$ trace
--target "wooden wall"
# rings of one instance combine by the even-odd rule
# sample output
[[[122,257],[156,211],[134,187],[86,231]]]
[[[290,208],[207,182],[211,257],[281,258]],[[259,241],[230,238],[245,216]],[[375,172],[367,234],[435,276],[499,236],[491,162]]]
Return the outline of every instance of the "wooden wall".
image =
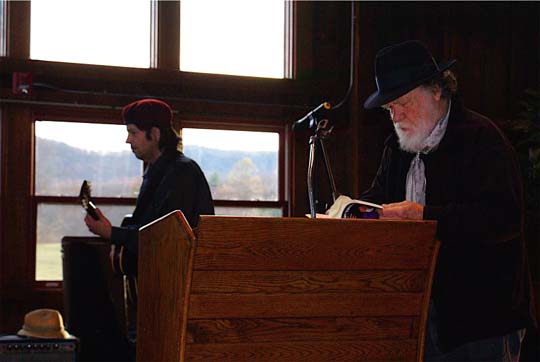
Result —
[[[348,103],[334,115],[335,131],[326,143],[334,169],[338,191],[356,197],[369,185],[376,171],[385,138],[393,129],[386,113],[379,109],[365,111],[362,106],[364,101],[376,88],[374,77],[374,59],[378,50],[391,44],[411,39],[421,40],[430,48],[435,58],[440,61],[458,59],[453,69],[457,76],[461,92],[467,106],[499,122],[513,118],[517,115],[520,100],[526,88],[540,89],[540,3],[534,2],[356,2],[354,78],[355,84]],[[312,79],[328,80],[335,74],[341,77],[341,88],[335,87],[334,94],[327,92],[319,102],[327,100],[335,104],[346,91],[349,66],[348,54],[351,4],[347,2],[335,3],[315,2],[305,6],[313,7],[313,18],[309,26],[313,43],[311,58]],[[306,192],[307,143],[310,133],[295,134],[294,216],[310,210]],[[321,192],[320,199],[332,201],[324,178],[325,174],[319,170]]]
[[[265,120],[289,125],[323,100],[338,103],[348,90],[349,78],[351,9],[355,15],[354,34],[353,85],[350,99],[332,115],[336,127],[326,143],[339,192],[355,197],[368,186],[377,168],[384,140],[392,128],[387,116],[379,110],[364,111],[360,104],[375,90],[373,63],[376,52],[386,45],[412,38],[424,41],[439,60],[457,59],[456,70],[466,104],[471,108],[499,121],[514,117],[524,90],[528,88],[540,89],[540,2],[455,2],[395,2],[355,2],[354,7],[348,2],[296,2],[297,11],[296,80],[255,80],[250,78],[178,73],[170,70],[115,69],[111,67],[83,66],[24,60],[28,52],[20,38],[28,31],[26,22],[14,19],[10,26],[18,30],[11,40],[14,51],[11,58],[0,57],[0,92],[2,115],[0,119],[1,151],[0,184],[0,332],[17,330],[20,326],[25,312],[33,308],[47,306],[61,309],[61,289],[36,289],[28,272],[32,257],[33,244],[29,243],[27,224],[21,221],[33,218],[28,213],[28,197],[18,198],[29,193],[30,175],[17,176],[19,161],[29,162],[29,155],[20,150],[28,140],[20,137],[19,130],[28,127],[28,114],[33,111],[31,105],[10,103],[19,99],[11,94],[11,76],[13,71],[32,71],[35,82],[52,83],[68,88],[96,93],[91,95],[62,94],[49,90],[34,90],[34,100],[110,107],[110,114],[117,114],[119,107],[142,94],[170,97],[174,108],[182,110],[184,115],[202,119],[217,115]],[[290,166],[288,180],[291,186],[288,195],[291,216],[299,216],[309,212],[306,187],[306,177],[309,131],[302,131],[289,135],[290,145],[287,155]],[[330,202],[327,186],[320,169],[320,200]],[[14,13],[19,16],[27,11],[25,2],[14,2],[23,9]],[[20,184],[13,181],[23,178],[29,180]]]
[[[415,3],[407,2],[385,3],[371,2],[360,5],[360,37],[359,54],[361,65],[359,71],[359,93],[362,102],[374,89],[373,60],[377,50],[389,44],[410,39],[418,39],[426,43],[436,58],[442,61],[458,59],[454,68],[466,106],[498,121],[502,121],[516,117],[518,110],[518,103],[527,88],[540,89],[540,4],[536,2],[419,2]],[[364,127],[359,135],[360,145],[359,160],[364,171],[359,182],[364,188],[368,185],[378,163],[377,154],[381,150],[384,135],[392,128],[383,112],[378,110],[366,111],[361,110],[357,117],[358,122]]]

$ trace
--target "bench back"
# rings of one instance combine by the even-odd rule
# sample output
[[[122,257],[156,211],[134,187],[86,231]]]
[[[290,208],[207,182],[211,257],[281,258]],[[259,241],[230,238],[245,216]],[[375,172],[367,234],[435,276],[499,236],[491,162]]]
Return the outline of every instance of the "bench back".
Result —
[[[438,247],[435,237],[436,223],[424,221],[403,221],[203,216],[195,233],[190,229],[181,212],[175,212],[141,229],[140,237],[139,282],[139,294],[137,359],[141,361],[285,361],[422,361],[423,341],[432,279]]]

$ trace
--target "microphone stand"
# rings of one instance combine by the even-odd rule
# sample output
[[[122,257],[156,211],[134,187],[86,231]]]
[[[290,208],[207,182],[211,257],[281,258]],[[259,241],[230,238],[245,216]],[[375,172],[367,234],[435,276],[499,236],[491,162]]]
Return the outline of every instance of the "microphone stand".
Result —
[[[310,145],[307,178],[308,194],[310,206],[311,218],[316,218],[315,202],[314,195],[314,175],[313,175],[316,156],[317,154],[317,147],[318,145],[322,153],[325,166],[332,192],[333,201],[335,202],[338,196],[333,175],[330,164],[324,144],[324,140],[328,138],[333,129],[333,125],[329,127],[329,123],[328,119],[324,119],[317,123],[317,126],[314,135],[310,137],[309,144]]]

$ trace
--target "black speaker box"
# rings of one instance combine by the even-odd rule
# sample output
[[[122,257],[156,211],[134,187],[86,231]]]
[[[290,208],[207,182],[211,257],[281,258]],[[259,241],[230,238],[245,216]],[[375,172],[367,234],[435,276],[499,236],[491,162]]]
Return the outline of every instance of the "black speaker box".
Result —
[[[134,348],[129,345],[126,337],[117,320],[121,313],[115,313],[115,303],[120,303],[120,293],[113,294],[109,289],[109,285],[112,274],[109,257],[110,244],[94,237],[64,237],[62,241],[63,265],[64,311],[66,328],[69,333],[76,336],[80,340],[78,357],[80,362],[120,362],[134,360]]]
[[[75,362],[77,359],[77,352],[78,340],[75,338],[59,339],[44,339],[28,337],[23,337],[15,335],[8,335],[6,336],[0,336],[0,362]]]

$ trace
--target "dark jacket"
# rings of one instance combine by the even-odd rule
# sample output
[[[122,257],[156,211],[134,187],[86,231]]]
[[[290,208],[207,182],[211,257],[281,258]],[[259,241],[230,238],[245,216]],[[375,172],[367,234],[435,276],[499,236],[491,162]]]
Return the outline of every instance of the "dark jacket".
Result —
[[[124,246],[129,253],[134,255],[138,255],[138,232],[139,228],[175,210],[181,210],[191,226],[196,227],[200,215],[214,215],[213,201],[207,180],[197,163],[180,152],[169,152],[163,154],[155,163],[149,166],[144,175],[137,202],[133,215],[127,226],[112,228],[111,241],[114,245]]]
[[[462,107],[457,101],[453,101],[446,132],[437,149],[431,153],[421,156],[425,164],[426,182],[426,204],[424,210],[424,219],[438,221],[437,236],[441,242],[432,291],[432,297],[440,319],[439,335],[444,349],[448,350],[466,342],[505,334],[532,324],[530,280],[522,231],[523,215],[523,194],[520,173],[514,151],[507,140],[493,122],[483,116]],[[406,177],[413,154],[399,150],[397,137],[394,133],[387,139],[380,167],[370,189],[362,195],[362,199],[378,203],[390,203],[404,201]]]

